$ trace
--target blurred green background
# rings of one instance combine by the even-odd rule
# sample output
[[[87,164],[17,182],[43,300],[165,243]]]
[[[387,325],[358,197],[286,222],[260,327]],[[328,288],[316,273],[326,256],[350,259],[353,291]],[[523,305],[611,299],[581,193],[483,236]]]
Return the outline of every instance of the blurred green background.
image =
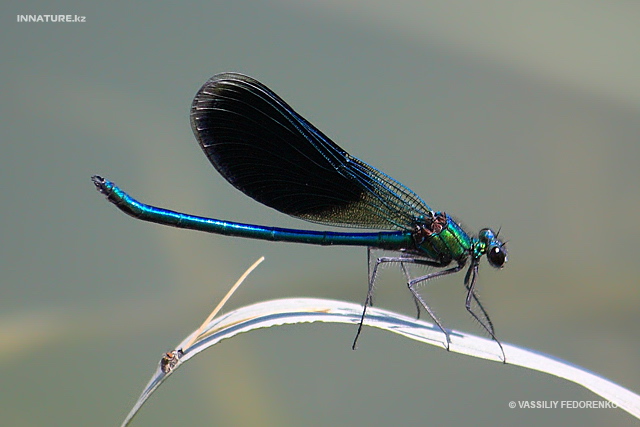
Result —
[[[640,190],[640,5],[636,2],[406,2],[358,1],[282,2],[229,1],[132,4],[125,2],[4,2],[0,31],[3,81],[0,168],[2,225],[0,229],[0,424],[23,426],[119,425],[163,355],[199,324],[240,274],[261,254],[268,258],[232,299],[227,309],[271,298],[307,296],[362,302],[366,292],[366,252],[357,248],[328,248],[227,238],[143,223],[122,214],[95,191],[89,176],[101,173],[144,202],[195,214],[281,227],[318,228],[270,210],[238,192],[215,172],[191,135],[188,113],[193,95],[210,76],[221,71],[239,71],[265,83],[343,148],[412,188],[432,206],[456,216],[470,231],[500,226],[509,248],[509,262],[502,272],[481,264],[479,287],[501,340],[545,352],[578,364],[636,391],[640,391],[640,293],[638,274]],[[635,420],[620,409],[508,409],[509,400],[602,400],[581,387],[540,373],[452,354],[376,330],[365,329],[355,353],[350,347],[357,328],[343,325],[306,325],[253,332],[222,343],[190,362],[153,396],[133,423],[137,426],[185,424],[226,426],[387,425],[633,425]],[[430,285],[424,292],[447,327],[482,333],[465,312],[462,273]],[[377,285],[376,305],[411,315],[415,307],[397,269],[387,268]],[[17,23],[18,14],[73,14],[86,16],[87,23]]]

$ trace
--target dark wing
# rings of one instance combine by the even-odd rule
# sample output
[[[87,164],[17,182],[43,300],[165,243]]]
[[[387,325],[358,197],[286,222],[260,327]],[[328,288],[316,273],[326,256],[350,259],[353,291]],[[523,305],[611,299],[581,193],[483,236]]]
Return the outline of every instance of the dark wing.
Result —
[[[213,165],[232,185],[259,202],[289,215],[310,221],[329,225],[384,229],[411,229],[417,220],[431,210],[414,192],[385,174],[348,154],[297,113],[266,86],[247,76],[235,73],[223,73],[212,77],[199,91],[193,101],[191,111],[191,125],[198,142]]]

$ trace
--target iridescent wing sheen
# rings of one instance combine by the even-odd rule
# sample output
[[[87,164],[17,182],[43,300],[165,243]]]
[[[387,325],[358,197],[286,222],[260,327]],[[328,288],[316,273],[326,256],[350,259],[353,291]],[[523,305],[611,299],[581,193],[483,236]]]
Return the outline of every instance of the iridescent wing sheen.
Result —
[[[431,210],[414,192],[390,177],[347,153],[297,113],[271,90],[253,78],[235,73],[223,73],[212,77],[199,91],[192,102],[191,115],[192,128],[201,147],[215,168],[235,187],[259,202],[286,214],[306,220],[329,225],[381,229],[412,229],[417,220]]]

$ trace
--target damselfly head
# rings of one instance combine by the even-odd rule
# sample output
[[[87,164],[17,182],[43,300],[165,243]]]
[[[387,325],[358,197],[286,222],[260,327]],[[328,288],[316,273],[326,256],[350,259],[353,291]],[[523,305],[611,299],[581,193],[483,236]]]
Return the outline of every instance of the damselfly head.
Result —
[[[504,242],[502,242],[492,230],[487,228],[480,231],[478,238],[483,243],[486,245],[486,253],[489,264],[495,268],[502,268],[507,261],[508,260],[506,247]]]

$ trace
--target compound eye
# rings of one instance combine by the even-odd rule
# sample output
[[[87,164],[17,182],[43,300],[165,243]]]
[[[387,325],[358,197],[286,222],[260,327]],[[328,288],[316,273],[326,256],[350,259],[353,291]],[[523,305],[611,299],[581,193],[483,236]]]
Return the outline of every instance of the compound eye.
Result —
[[[501,246],[494,246],[490,248],[487,254],[487,258],[490,265],[496,268],[502,268],[507,260],[507,256],[506,249]]]

